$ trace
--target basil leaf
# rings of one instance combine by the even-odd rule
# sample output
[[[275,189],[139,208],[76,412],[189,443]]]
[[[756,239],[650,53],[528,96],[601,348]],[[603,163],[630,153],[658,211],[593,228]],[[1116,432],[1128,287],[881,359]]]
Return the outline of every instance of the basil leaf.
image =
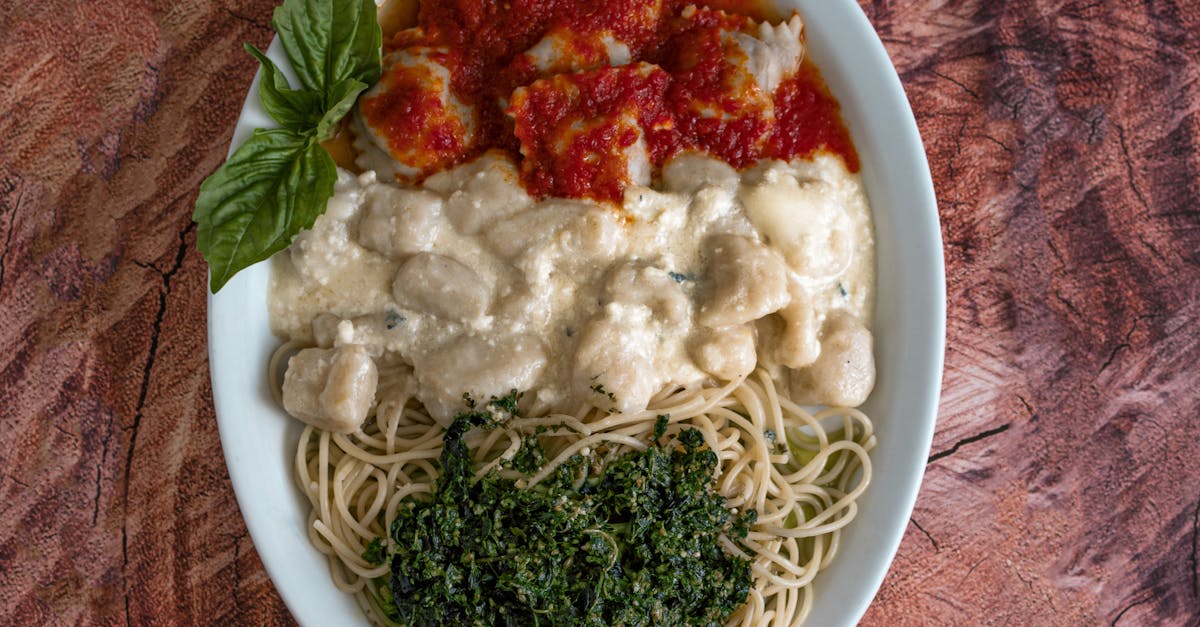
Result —
[[[325,113],[317,125],[316,136],[319,141],[325,141],[333,137],[338,129],[338,124],[354,105],[359,95],[367,89],[368,85],[354,78],[348,78],[337,84],[330,92],[330,101],[334,103]]]
[[[212,292],[217,292],[237,272],[285,248],[302,228],[310,228],[317,217],[323,213],[337,177],[335,163],[311,134],[302,134],[284,129],[257,129],[223,166],[201,184],[193,218],[199,225],[197,245],[210,267]]]
[[[327,111],[338,102],[330,98],[333,88],[346,79],[352,78],[372,85],[380,76],[382,36],[373,0],[285,0],[282,6],[276,9],[272,23],[300,81],[305,88],[325,95],[324,107]]]
[[[359,94],[380,77],[382,37],[373,0],[286,0],[274,13],[273,24],[302,87],[294,90],[277,66],[259,50],[248,44],[245,49],[263,65],[259,91],[264,108],[283,129],[257,130],[222,167],[202,183],[193,218],[199,225],[197,245],[210,266],[212,292],[218,291],[235,273],[287,247],[302,228],[309,228],[324,211],[337,177],[335,162],[319,143],[336,135],[338,123],[354,105]]]
[[[381,73],[382,35],[378,20],[378,8],[373,0],[342,0],[335,11],[332,32],[333,42],[342,44],[334,46],[327,68],[326,85],[335,85],[347,78],[355,78],[369,85],[379,80]],[[333,102],[326,101],[327,106],[332,106]]]
[[[287,79],[278,68],[266,55],[247,42],[243,48],[261,63],[262,75],[259,88],[260,99],[267,113],[284,128],[301,131],[310,129],[322,120],[323,106],[323,98],[321,94],[304,89],[296,90],[291,89]]]

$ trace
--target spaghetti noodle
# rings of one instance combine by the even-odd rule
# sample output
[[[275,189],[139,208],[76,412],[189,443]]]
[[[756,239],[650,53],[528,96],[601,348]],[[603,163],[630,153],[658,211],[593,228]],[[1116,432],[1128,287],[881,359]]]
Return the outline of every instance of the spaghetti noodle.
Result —
[[[856,500],[872,480],[869,453],[876,443],[871,420],[857,409],[832,408],[813,413],[780,395],[769,373],[760,369],[750,376],[718,387],[691,386],[659,393],[645,411],[620,414],[585,406],[575,413],[511,419],[503,429],[471,432],[467,443],[476,454],[477,478],[492,470],[515,477],[515,473],[499,464],[518,452],[524,435],[537,431],[550,461],[525,481],[532,488],[573,454],[596,455],[602,460],[612,459],[629,450],[647,448],[658,415],[669,416],[668,435],[687,428],[699,430],[720,461],[713,484],[732,510],[753,508],[759,517],[742,543],[749,555],[727,538],[721,538],[724,549],[752,561],[753,586],[745,603],[729,620],[729,626],[798,626],[812,607],[814,577],[835,558],[842,530],[857,514]],[[388,589],[389,565],[372,565],[362,556],[373,538],[388,540],[390,526],[401,503],[435,491],[444,430],[414,398],[380,404],[361,431],[350,435],[331,433],[307,426],[295,454],[295,479],[311,506],[308,528],[310,540],[328,559],[333,580],[340,589],[353,595],[374,624],[390,625],[381,606]]]

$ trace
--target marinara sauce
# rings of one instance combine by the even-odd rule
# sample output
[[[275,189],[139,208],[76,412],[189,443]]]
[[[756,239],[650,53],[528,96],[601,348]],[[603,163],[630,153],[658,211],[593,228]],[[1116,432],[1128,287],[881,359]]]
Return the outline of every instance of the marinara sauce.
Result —
[[[422,121],[444,119],[426,108],[440,106],[427,98],[390,96],[363,103],[362,113],[373,128],[382,129],[394,151],[398,143],[428,151],[437,169],[467,161],[492,148],[506,151],[521,165],[523,184],[536,196],[580,197],[620,203],[626,184],[620,175],[623,155],[640,137],[655,171],[670,157],[684,150],[702,150],[737,167],[747,167],[764,158],[787,160],[827,152],[841,156],[850,171],[859,171],[859,160],[837,104],[814,64],[807,60],[771,94],[731,91],[732,78],[722,48],[720,32],[748,27],[766,16],[757,3],[746,0],[712,0],[705,2],[674,0],[440,0],[421,3],[415,28],[401,30],[385,41],[385,52],[418,47],[439,49],[439,61],[450,70],[453,96],[473,110],[476,124],[470,145],[459,145],[438,129],[421,129]],[[543,76],[522,54],[555,28],[585,35],[606,32],[630,48],[632,66],[658,66],[649,72],[603,67],[575,74]],[[585,38],[571,53],[585,59],[605,55]],[[573,128],[569,146],[561,147],[564,128]],[[627,123],[636,118],[640,134]]]

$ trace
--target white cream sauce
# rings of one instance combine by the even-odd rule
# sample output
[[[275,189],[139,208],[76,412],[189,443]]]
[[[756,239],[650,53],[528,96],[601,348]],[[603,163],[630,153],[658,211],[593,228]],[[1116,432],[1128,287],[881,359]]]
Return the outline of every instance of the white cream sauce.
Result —
[[[371,171],[357,177],[342,170],[326,213],[274,260],[270,304],[273,329],[280,336],[316,345],[316,351],[290,363],[288,376],[295,397],[310,399],[298,418],[320,423],[318,399],[338,398],[342,409],[384,402],[385,389],[414,390],[436,419],[446,421],[463,407],[464,392],[479,400],[522,389],[527,412],[577,411],[585,402],[618,411],[640,410],[661,389],[700,381],[721,382],[763,367],[788,385],[797,402],[854,406],[864,402],[875,381],[869,324],[874,277],[871,213],[858,176],[849,173],[839,157],[825,156],[789,163],[766,161],[742,173],[705,155],[683,154],[668,162],[656,187],[629,187],[622,208],[585,201],[528,197],[509,158],[495,153],[429,178],[421,189],[381,183]],[[363,355],[376,362],[369,381],[301,372],[305,364],[346,363],[345,372],[367,372]],[[353,430],[338,414],[338,430]]]

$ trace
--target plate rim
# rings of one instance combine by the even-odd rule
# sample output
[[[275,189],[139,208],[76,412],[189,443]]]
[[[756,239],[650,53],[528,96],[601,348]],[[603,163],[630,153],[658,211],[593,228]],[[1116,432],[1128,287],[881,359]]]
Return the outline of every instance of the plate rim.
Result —
[[[886,62],[878,87],[890,102],[900,104],[890,111],[904,136],[909,169],[915,173],[910,192],[920,210],[914,217],[930,246],[916,260],[925,265],[928,301],[916,304],[926,313],[924,385],[907,393],[921,415],[911,436],[919,462],[905,466],[901,492],[893,495],[892,515],[880,529],[860,530],[879,534],[868,536],[877,547],[866,573],[850,574],[858,585],[837,595],[845,610],[836,623],[851,625],[860,621],[889,571],[908,524],[919,493],[935,429],[944,367],[946,316],[946,286],[942,239],[936,197],[928,162],[913,112],[893,63],[867,16],[854,0],[776,0],[777,5],[802,7],[801,14],[807,20],[816,12],[848,28],[852,40],[866,43],[868,56]],[[236,292],[246,292],[251,272],[247,270],[227,284],[220,294],[207,293],[207,325],[208,355],[214,407],[222,449],[239,510],[266,571],[291,614],[300,624],[323,624],[341,614],[327,614],[313,609],[313,594],[296,586],[288,554],[277,549],[281,518],[288,513],[264,508],[256,498],[261,487],[251,471],[245,448],[239,440],[247,411],[229,392],[240,379],[230,376],[229,338],[219,336],[219,329],[246,313],[245,302],[234,302]],[[257,99],[261,73],[258,69],[250,85],[230,145],[229,154],[247,138],[254,127],[273,125]],[[295,84],[295,78],[275,36],[266,53]],[[282,529],[288,536],[302,535],[304,544],[291,550],[310,553],[324,561],[308,541],[304,528]],[[347,605],[359,611],[352,597],[334,587],[326,567],[317,574],[326,580],[328,589],[344,598]],[[294,436],[284,447],[287,475],[291,476]],[[267,393],[263,373],[259,373],[259,385],[252,385],[260,402]],[[287,487],[303,508],[304,500],[291,480]],[[255,277],[260,285],[267,261],[256,265]],[[823,71],[835,94],[837,78]],[[815,613],[809,624],[826,624]],[[285,425],[283,430],[298,433],[298,425]],[[852,532],[860,521],[856,519],[847,530]],[[261,310],[266,309],[264,292]],[[817,63],[825,71],[825,62]]]

